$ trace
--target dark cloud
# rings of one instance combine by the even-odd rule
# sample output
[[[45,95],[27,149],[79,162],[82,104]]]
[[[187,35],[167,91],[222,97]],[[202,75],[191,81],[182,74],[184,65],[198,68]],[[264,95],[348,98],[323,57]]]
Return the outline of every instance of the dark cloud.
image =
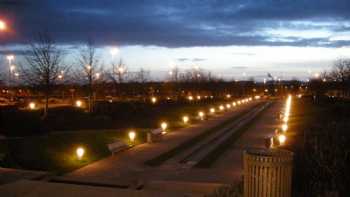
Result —
[[[350,27],[339,23],[350,19],[350,0],[297,0],[293,1],[285,0],[223,0],[219,1],[213,0],[113,0],[72,0],[68,1],[42,0],[6,0],[0,2],[0,14],[13,24],[14,34],[5,40],[1,38],[0,42],[24,43],[32,38],[38,31],[49,30],[59,43],[72,44],[82,42],[88,39],[94,39],[96,43],[103,45],[119,44],[124,45],[156,45],[170,47],[205,46],[248,45],[267,45],[278,46],[282,45],[301,46],[342,46],[349,43],[342,41],[325,44],[328,40],[297,38],[290,41],[271,39],[271,35],[264,35],[263,30],[281,27],[299,29],[325,28],[340,32],[347,31]],[[309,21],[305,24],[293,24],[292,21]],[[323,21],[328,21],[330,24],[319,24]]]

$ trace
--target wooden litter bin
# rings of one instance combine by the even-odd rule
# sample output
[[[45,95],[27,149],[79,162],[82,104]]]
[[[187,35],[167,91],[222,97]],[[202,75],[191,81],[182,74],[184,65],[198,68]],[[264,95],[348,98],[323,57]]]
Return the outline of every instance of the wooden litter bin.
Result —
[[[244,197],[291,197],[292,166],[293,158],[293,153],[289,151],[280,149],[251,149],[244,151]]]

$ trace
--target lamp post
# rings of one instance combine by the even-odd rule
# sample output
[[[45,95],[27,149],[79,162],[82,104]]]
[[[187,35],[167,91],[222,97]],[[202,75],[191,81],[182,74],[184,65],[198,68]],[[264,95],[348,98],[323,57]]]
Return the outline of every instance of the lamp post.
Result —
[[[6,22],[0,19],[0,31],[5,31],[7,28]]]
[[[6,57],[8,61],[9,70],[8,77],[8,86],[12,86],[11,85],[12,74],[15,69],[15,67],[16,66],[12,65],[12,62],[14,59],[15,58],[14,55],[7,55]]]

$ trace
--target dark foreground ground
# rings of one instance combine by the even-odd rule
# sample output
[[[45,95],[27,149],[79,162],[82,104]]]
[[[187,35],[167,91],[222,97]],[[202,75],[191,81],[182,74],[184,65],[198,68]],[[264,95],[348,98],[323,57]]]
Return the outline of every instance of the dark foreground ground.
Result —
[[[293,185],[294,196],[348,196],[350,189],[348,188],[350,180],[350,100],[346,100],[324,97],[308,97],[310,98],[293,99],[292,116],[290,122],[290,127],[287,148],[292,150],[295,154]]]

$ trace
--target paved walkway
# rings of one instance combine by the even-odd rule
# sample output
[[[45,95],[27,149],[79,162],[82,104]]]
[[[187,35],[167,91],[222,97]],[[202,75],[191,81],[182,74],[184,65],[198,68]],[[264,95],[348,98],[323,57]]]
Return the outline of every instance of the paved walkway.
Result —
[[[0,185],[9,183],[24,179],[30,180],[35,179],[40,179],[48,175],[48,173],[40,171],[33,171],[16,169],[4,168],[0,168]]]
[[[135,182],[135,179],[148,170],[154,171],[153,168],[144,165],[144,162],[161,154],[173,148],[188,139],[198,135],[207,129],[214,127],[242,111],[249,108],[255,104],[251,103],[236,108],[231,111],[208,120],[203,124],[199,124],[173,132],[169,132],[164,138],[162,142],[150,144],[142,144],[131,149],[91,164],[75,171],[60,178],[60,179],[97,182],[101,181],[106,182],[113,182],[117,184],[124,185]]]
[[[214,164],[213,169],[220,171],[228,171],[237,172],[237,176],[241,176],[243,171],[243,159],[242,154],[244,149],[251,148],[265,148],[265,143],[264,138],[270,137],[274,135],[274,130],[279,127],[278,114],[282,107],[282,102],[277,102],[260,116],[257,120],[254,125],[253,125],[238,139],[236,143],[232,145],[228,151]]]

